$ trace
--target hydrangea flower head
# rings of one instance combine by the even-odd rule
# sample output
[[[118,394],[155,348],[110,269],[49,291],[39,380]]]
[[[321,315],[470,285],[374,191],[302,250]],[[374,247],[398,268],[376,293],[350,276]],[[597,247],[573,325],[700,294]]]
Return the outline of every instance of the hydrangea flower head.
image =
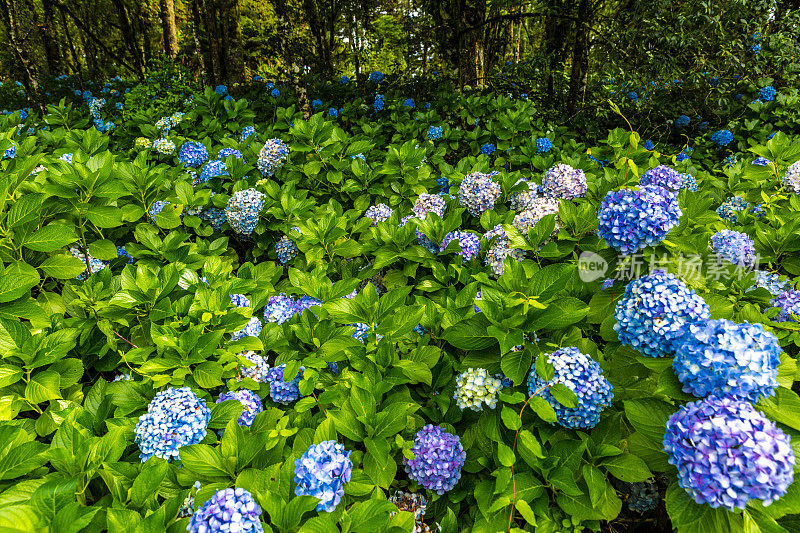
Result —
[[[215,207],[211,207],[204,210],[199,215],[202,219],[207,221],[215,230],[220,230],[222,226],[227,220],[227,216],[225,211],[221,209]]]
[[[344,485],[350,481],[353,465],[349,457],[351,452],[345,449],[343,445],[332,440],[312,445],[299,459],[295,460],[295,495],[304,495],[316,497],[320,500],[316,508],[317,511],[333,512],[339,504],[344,494]]]
[[[429,424],[416,433],[414,439],[414,444],[411,450],[415,456],[414,460],[404,458],[404,466],[409,478],[415,481],[425,488],[432,490],[441,495],[453,488],[461,477],[461,471],[466,459],[466,454],[458,436],[449,433],[439,426],[434,426]]]
[[[663,442],[664,450],[669,456],[669,462],[678,468],[678,483],[699,504],[707,504],[714,508],[722,507],[731,511],[744,508],[751,499],[760,499],[767,506],[785,494],[793,479],[793,469],[796,462],[789,437],[748,402],[728,397],[711,396],[683,406],[668,419]]]
[[[242,308],[249,307],[251,306],[251,303],[247,296],[243,294],[237,294],[235,293],[230,295],[232,305]]]
[[[485,210],[493,208],[496,201],[501,196],[501,185],[492,180],[492,175],[478,172],[469,174],[464,177],[459,188],[458,197],[459,201],[462,206],[466,207],[470,214],[474,216],[480,216]]]
[[[194,513],[187,527],[187,532],[194,533],[228,532],[233,533],[264,533],[259,517],[262,511],[249,492],[242,488],[227,488],[218,491]]]
[[[668,166],[664,165],[660,165],[652,169],[647,170],[640,178],[640,185],[657,185],[662,187],[667,190],[676,191],[682,188],[683,180],[682,174]]]
[[[782,350],[775,336],[765,330],[761,324],[751,324],[747,322],[738,325],[724,318],[691,325],[677,351],[673,364],[677,377],[683,384],[683,391],[699,397],[712,396],[729,396],[756,403],[761,395],[766,399],[774,394],[774,389],[778,386],[777,379],[779,356]]]
[[[582,169],[576,169],[566,164],[557,164],[546,171],[542,179],[541,192],[544,196],[568,200],[581,197],[585,197],[587,190],[587,182],[585,174]]]
[[[228,222],[233,230],[238,233],[244,235],[250,235],[253,231],[258,222],[260,212],[264,203],[264,195],[255,189],[246,189],[235,192],[228,201],[226,208],[226,214]]]
[[[442,136],[443,132],[443,128],[439,126],[430,126],[427,133],[427,138],[432,141],[438,140]]]
[[[280,97],[281,94],[279,89],[275,88],[273,88],[271,92],[271,96],[274,98],[276,98]]]
[[[489,156],[493,154],[496,150],[496,146],[492,143],[487,143],[483,145],[482,145],[480,150],[481,154],[483,154]]]
[[[724,259],[734,264],[744,266],[750,266],[754,264],[755,260],[755,255],[754,242],[747,234],[731,230],[725,229],[714,234],[711,238],[711,247],[712,251]]]
[[[798,321],[793,316],[800,316],[800,291],[791,289],[782,292],[770,301],[771,305],[780,309],[779,314],[772,319],[776,322],[794,322]]]
[[[755,272],[756,276],[754,285],[749,290],[756,288],[764,288],[774,296],[778,295],[785,291],[792,289],[792,285],[789,280],[782,280],[779,275],[780,274],[761,270],[756,270]]]
[[[774,100],[776,93],[775,89],[771,86],[767,86],[760,89],[759,96],[762,101],[766,102]]]
[[[544,217],[552,214],[556,215],[556,223],[551,237],[555,237],[561,226],[557,216],[559,212],[559,201],[553,198],[538,197],[533,199],[529,208],[517,214],[513,221],[514,227],[520,231],[523,235],[527,235],[529,229],[531,229]]]
[[[173,141],[169,139],[165,138],[161,138],[153,141],[153,148],[158,152],[165,155],[168,155],[173,153],[175,149],[175,145]]]
[[[507,256],[519,261],[525,260],[527,253],[523,250],[510,247],[510,240],[503,229],[501,225],[497,226],[484,234],[483,238],[488,240],[495,238],[486,254],[485,262],[490,268],[491,273],[496,277],[500,277],[504,271],[504,262]]]
[[[721,148],[728,145],[733,141],[733,135],[730,131],[726,129],[722,129],[712,134],[711,139],[714,144]]]
[[[482,368],[469,368],[460,374],[456,379],[456,389],[453,396],[456,401],[457,406],[462,410],[468,408],[474,411],[482,411],[484,404],[493,410],[497,402],[497,393],[502,387],[502,383],[501,379],[491,376],[487,370]]]
[[[299,372],[291,381],[287,382],[283,379],[284,375],[285,363],[270,369],[267,374],[267,380],[270,386],[270,396],[273,401],[284,405],[288,405],[300,398],[299,383],[303,376],[304,371],[304,367],[301,366]]]
[[[741,197],[734,196],[728,198],[716,209],[716,213],[723,219],[735,223],[737,222],[737,212],[743,211],[749,207],[749,203]]]
[[[156,394],[148,406],[147,412],[141,415],[135,428],[135,442],[139,445],[141,452],[141,461],[144,462],[153,455],[168,460],[179,457],[179,447],[198,443],[205,437],[211,413],[204,400],[198,398],[189,387],[182,388],[170,388]]]
[[[230,175],[227,169],[226,162],[220,159],[216,159],[207,162],[203,168],[199,177],[193,180],[192,185],[196,186],[200,184],[204,184],[209,182],[211,178],[226,176]]]
[[[263,327],[260,321],[257,317],[251,317],[246,325],[240,330],[236,331],[232,333],[232,341],[240,340],[246,336],[258,337]]]
[[[538,395],[545,399],[555,410],[558,423],[564,427],[574,429],[588,429],[594,427],[599,421],[602,410],[610,404],[613,397],[613,387],[605,378],[598,363],[574,347],[564,347],[546,356],[555,369],[554,378],[548,382],[542,379],[535,370],[535,362],[532,367],[527,380],[529,396]],[[559,382],[574,392],[578,399],[578,405],[573,408],[565,407],[553,397],[549,388]]]
[[[239,372],[243,378],[249,378],[260,383],[269,383],[267,378],[270,367],[265,358],[253,351],[247,351],[240,354],[254,365],[248,366],[243,365],[239,368]]]
[[[627,285],[622,299],[617,303],[614,314],[616,322],[614,328],[622,344],[630,346],[649,357],[659,357],[673,354],[688,326],[706,321],[710,318],[710,309],[703,299],[673,275],[659,269],[649,274],[632,281]]]
[[[379,222],[385,221],[390,218],[394,211],[387,205],[379,202],[379,204],[371,206],[367,209],[364,216],[368,218],[372,221],[372,226],[377,226]]]
[[[276,253],[280,263],[285,265],[297,256],[299,250],[295,242],[285,235],[275,244]]]
[[[414,108],[415,107],[415,103],[413,99],[409,98],[404,101],[404,107]]]
[[[800,194],[800,161],[797,161],[788,167],[785,174],[782,179],[783,186],[790,192],[796,194]]]
[[[442,240],[441,249],[444,250],[450,242],[454,240],[459,243],[460,249],[457,254],[463,257],[464,261],[467,261],[477,256],[480,251],[480,237],[472,233],[460,230],[455,230],[446,234]]]
[[[436,213],[442,219],[444,216],[446,205],[444,198],[439,195],[423,193],[416,199],[412,208],[413,216],[420,219],[425,219],[428,212]]]
[[[256,134],[256,132],[254,126],[245,126],[242,131],[240,138],[242,142],[249,138],[250,137]]]
[[[272,176],[283,163],[289,154],[289,148],[281,139],[273,138],[266,141],[259,153],[257,164],[257,168],[266,176]]]
[[[376,112],[384,109],[385,102],[384,101],[384,96],[381,94],[377,94],[374,101],[373,107]]]
[[[675,120],[674,124],[678,127],[685,127],[689,125],[691,119],[687,115],[683,114],[678,117]]]
[[[654,149],[654,145],[653,141],[648,139],[648,140],[645,141],[644,146],[645,150],[651,151]]]
[[[369,81],[376,84],[381,82],[384,78],[384,74],[382,72],[378,71],[374,71],[370,73],[369,77]]]
[[[240,402],[243,406],[243,411],[238,420],[238,425],[249,427],[251,426],[257,414],[263,411],[263,408],[261,400],[256,393],[248,389],[238,389],[240,390],[226,392],[220,395],[216,403],[220,403],[227,400],[235,400]]]
[[[546,153],[551,150],[552,144],[549,138],[545,137],[543,138],[538,138],[536,141],[536,149],[537,153]]]
[[[282,294],[270,297],[264,311],[264,317],[267,322],[273,322],[281,324],[287,321],[296,313],[295,302],[293,298],[282,293]]]
[[[648,246],[652,246],[661,242],[672,228],[678,225],[682,213],[679,206],[676,193],[655,185],[646,185],[637,189],[624,189],[608,192],[602,203],[598,214],[599,220],[598,234],[611,246],[623,254],[634,253]]]
[[[222,148],[218,153],[218,159],[223,160],[229,156],[233,156],[240,160],[244,159],[243,158],[243,154],[238,150],[233,148]]]
[[[81,273],[76,276],[76,279],[83,281],[87,280],[91,275],[101,270],[107,266],[107,263],[95,258],[89,254],[84,255],[78,247],[72,246],[69,250],[72,256],[80,260],[85,266],[88,260],[88,267]]]
[[[222,96],[228,93],[228,88],[224,85],[219,85],[215,87],[215,93],[218,95]]]
[[[771,161],[763,157],[759,156],[751,162],[751,164],[761,166],[765,166],[770,165]]]

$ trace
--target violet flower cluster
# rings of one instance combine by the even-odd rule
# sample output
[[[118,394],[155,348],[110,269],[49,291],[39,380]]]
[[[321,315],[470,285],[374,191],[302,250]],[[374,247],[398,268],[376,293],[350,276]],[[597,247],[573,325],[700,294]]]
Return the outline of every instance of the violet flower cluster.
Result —
[[[500,184],[493,181],[492,174],[485,174],[478,172],[466,175],[463,179],[459,188],[458,197],[460,204],[466,208],[472,216],[479,216],[488,209],[494,208],[495,203],[501,194],[501,188]]]
[[[147,412],[140,416],[135,428],[135,441],[140,447],[142,463],[154,455],[169,461],[174,458],[179,458],[179,447],[198,443],[205,437],[211,413],[204,400],[200,399],[189,387],[182,388],[170,388],[156,394],[153,400],[148,404]]]
[[[260,398],[256,393],[248,389],[238,389],[240,390],[226,392],[220,395],[216,403],[220,403],[227,400],[235,400],[240,402],[243,406],[243,411],[238,420],[238,425],[249,427],[251,426],[257,414],[263,411],[263,406]]]
[[[672,228],[678,225],[682,213],[677,200],[677,194],[656,185],[648,185],[635,189],[623,189],[619,191],[610,191],[603,200],[598,214],[599,220],[598,234],[612,247],[624,254],[634,253],[648,246],[652,246],[661,242]]]
[[[195,512],[186,528],[188,533],[264,533],[259,517],[262,511],[248,491],[242,488],[226,488],[218,491]]]
[[[441,495],[453,488],[461,477],[461,471],[466,459],[466,454],[458,436],[447,432],[441,427],[428,424],[416,433],[414,439],[414,444],[411,450],[415,457],[414,459],[404,459],[404,466],[409,478],[415,481],[425,488],[432,490]]]

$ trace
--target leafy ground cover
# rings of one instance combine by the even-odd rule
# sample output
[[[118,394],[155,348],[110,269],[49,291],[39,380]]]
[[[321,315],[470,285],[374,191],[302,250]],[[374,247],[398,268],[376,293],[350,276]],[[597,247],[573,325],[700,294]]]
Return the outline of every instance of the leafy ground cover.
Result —
[[[800,490],[793,480],[800,437],[797,372],[800,257],[800,152],[797,89],[768,80],[729,79],[734,112],[712,126],[682,113],[642,136],[632,126],[584,136],[549,122],[519,90],[451,92],[445,84],[415,91],[377,73],[363,87],[339,78],[310,92],[315,113],[304,119],[290,87],[261,80],[239,87],[165,92],[116,79],[90,93],[67,77],[53,81],[54,102],[42,113],[21,110],[1,118],[0,283],[0,527],[5,531],[444,531],[795,531],[800,513]],[[636,98],[611,94],[608,114],[624,123],[645,105]],[[681,88],[675,81],[652,88],[654,100]]]

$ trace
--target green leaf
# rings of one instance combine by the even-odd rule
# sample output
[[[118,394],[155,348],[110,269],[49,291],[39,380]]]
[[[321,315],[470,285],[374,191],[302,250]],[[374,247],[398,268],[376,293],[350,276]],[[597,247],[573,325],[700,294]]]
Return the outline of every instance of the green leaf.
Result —
[[[354,533],[374,533],[383,529],[382,525],[386,523],[389,519],[389,514],[397,511],[397,507],[393,504],[385,500],[380,500],[372,499],[367,501],[355,503],[347,512],[352,519],[351,531]]]
[[[555,399],[562,405],[569,408],[576,408],[579,402],[577,395],[565,385],[561,383],[556,383],[550,387],[550,392]]]
[[[666,429],[666,424],[669,417],[677,408],[663,401],[651,398],[643,398],[641,399],[629,400],[624,402],[626,415],[628,419],[637,431],[641,434],[654,442],[661,443]]]
[[[123,211],[119,208],[107,206],[99,206],[91,208],[87,211],[86,216],[93,224],[99,228],[114,228],[122,225],[122,221]]]
[[[23,373],[21,368],[8,364],[0,364],[0,388],[2,388],[17,382],[22,378]]]
[[[523,350],[511,351],[502,356],[501,363],[501,369],[506,376],[513,381],[516,386],[524,381],[527,373],[531,366],[532,356],[530,350],[524,349]]]
[[[60,378],[59,374],[51,370],[44,370],[34,375],[25,388],[25,397],[32,403],[37,404],[45,402],[50,400],[62,398],[60,391]]]
[[[91,255],[97,259],[104,261],[109,261],[118,257],[118,251],[116,245],[112,241],[104,239],[93,242],[88,245],[90,255]]]
[[[39,229],[24,242],[24,246],[31,250],[42,252],[51,252],[63,247],[77,240],[72,226],[50,224]]]
[[[165,478],[169,469],[168,463],[163,459],[156,457],[151,457],[144,464],[141,472],[135,479],[131,488],[130,495],[131,501],[135,506],[140,507],[150,498],[154,498],[158,495],[159,487],[162,482]]]
[[[37,271],[32,267],[26,263],[18,261],[9,265],[4,272],[0,276],[0,303],[13,301],[27,293],[29,289],[39,283],[40,277]]]
[[[192,375],[199,386],[205,389],[210,389],[223,384],[221,379],[223,371],[222,365],[216,361],[206,361],[195,367]]]
[[[503,422],[506,427],[512,430],[517,430],[521,428],[522,422],[518,413],[512,409],[507,406],[503,406],[501,413],[501,418]]]
[[[60,279],[70,279],[74,278],[86,270],[86,264],[82,261],[71,255],[54,255],[46,259],[38,266],[43,270],[45,274],[53,278]]]
[[[181,447],[179,451],[182,464],[188,469],[202,476],[211,477],[228,477],[228,473],[224,465],[220,452],[215,448],[201,444],[196,444],[187,446]]]
[[[623,454],[607,458],[601,463],[609,472],[618,479],[628,482],[637,482],[644,481],[652,477],[652,474],[644,461],[638,456],[628,453]]]
[[[536,396],[530,399],[529,405],[532,410],[543,420],[546,422],[555,423],[557,422],[557,416],[552,406],[540,396]]]
[[[528,430],[521,430],[518,436],[517,450],[524,461],[533,468],[538,468],[541,462],[540,460],[545,458],[541,445],[534,435]]]
[[[9,228],[15,228],[27,223],[38,219],[41,212],[41,207],[44,195],[40,193],[28,193],[15,200],[6,219],[6,223]]]
[[[491,347],[497,343],[497,339],[488,334],[485,325],[480,324],[475,320],[472,319],[459,322],[445,330],[442,335],[443,339],[455,347],[465,350],[479,350]]]
[[[741,513],[732,513],[723,508],[712,508],[705,504],[697,504],[684,489],[678,486],[677,482],[673,481],[667,489],[665,500],[666,507],[673,526],[680,533],[743,533],[743,523]]]
[[[500,463],[504,466],[509,467],[513,466],[515,462],[515,456],[513,452],[509,446],[503,443],[498,443],[498,459]]]

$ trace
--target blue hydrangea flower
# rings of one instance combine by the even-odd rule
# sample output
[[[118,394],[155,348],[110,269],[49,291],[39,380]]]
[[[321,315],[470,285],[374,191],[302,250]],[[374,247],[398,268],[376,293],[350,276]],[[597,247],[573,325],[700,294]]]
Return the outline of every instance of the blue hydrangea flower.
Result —
[[[459,188],[458,197],[460,204],[466,208],[472,216],[479,216],[488,209],[494,208],[495,201],[500,197],[502,191],[500,184],[493,181],[491,174],[485,174],[478,172],[469,174],[464,177]]]
[[[299,383],[303,376],[305,368],[301,366],[297,375],[289,382],[284,381],[284,375],[285,363],[270,369],[267,374],[267,380],[270,386],[270,396],[273,401],[284,405],[288,405],[300,398]]]
[[[253,231],[259,220],[259,215],[264,203],[264,195],[255,189],[245,189],[234,193],[229,200],[226,207],[226,214],[228,222],[233,230],[238,233],[244,235],[250,235]]]
[[[228,88],[224,85],[219,85],[215,87],[215,90],[216,94],[222,96],[228,93]]]
[[[238,150],[233,148],[222,148],[218,153],[218,159],[223,160],[229,156],[233,156],[240,160],[244,159],[243,158],[243,154]]]
[[[348,325],[354,327],[355,330],[351,337],[358,339],[361,343],[366,343],[368,337],[368,333],[376,327],[376,324],[373,323],[371,328],[367,323],[354,323]],[[382,339],[382,335],[376,333],[376,341],[378,342]]]
[[[202,143],[196,142],[187,142],[182,145],[179,154],[179,160],[183,165],[185,167],[199,167],[208,160],[209,156],[207,149]]]
[[[601,288],[601,290],[605,290],[609,288],[613,287],[613,285],[615,280],[612,278],[608,278],[604,280],[603,280]]]
[[[687,115],[683,114],[678,117],[675,120],[674,124],[678,127],[684,127],[688,126],[691,120]]]
[[[754,242],[747,234],[726,229],[714,234],[711,238],[711,250],[722,258],[732,263],[743,266],[751,266],[755,261],[755,255]]]
[[[523,250],[510,247],[510,240],[503,229],[499,224],[494,228],[486,232],[482,238],[488,240],[495,238],[488,251],[485,258],[485,262],[490,268],[491,273],[496,277],[500,277],[504,271],[504,262],[506,258],[510,257],[518,261],[524,260],[528,254]]]
[[[699,504],[707,504],[713,508],[723,507],[731,511],[744,508],[751,499],[763,499],[763,505],[768,505],[785,494],[793,479],[793,469],[796,462],[789,437],[748,402],[732,398],[712,396],[683,406],[669,418],[663,442],[664,450],[669,456],[669,462],[678,468],[678,483]]]
[[[107,266],[107,263],[95,258],[89,254],[84,255],[78,247],[73,246],[69,250],[72,256],[80,260],[84,264],[86,264],[88,259],[88,267],[81,273],[77,275],[75,279],[82,281],[86,280],[93,274],[100,271]]]
[[[148,211],[148,214],[153,221],[155,221],[155,217],[167,206],[172,205],[168,202],[162,201],[155,201]]]
[[[470,368],[460,374],[456,379],[456,389],[453,396],[457,405],[462,411],[468,408],[474,411],[482,411],[484,404],[493,410],[496,407],[498,391],[503,387],[501,379],[491,376],[487,370],[482,368]]]
[[[757,43],[755,43],[750,46],[750,52],[754,55],[758,55],[758,54],[761,50],[761,45]]]
[[[316,497],[320,500],[316,508],[317,511],[333,512],[339,504],[344,494],[344,485],[350,481],[353,465],[349,457],[351,452],[345,449],[343,445],[332,440],[312,445],[299,459],[295,460],[295,495],[303,495]]]
[[[275,172],[283,163],[289,154],[289,148],[282,140],[273,138],[266,141],[259,153],[257,164],[257,168],[266,176],[272,176]]]
[[[774,100],[776,93],[775,89],[771,86],[767,86],[760,89],[759,97],[762,101],[766,102]]]
[[[247,296],[243,294],[230,294],[231,304],[237,307],[243,308],[251,306],[251,302]]]
[[[543,138],[538,138],[536,141],[536,149],[537,153],[546,153],[551,150],[552,144],[549,138],[545,137]]]
[[[342,75],[340,79],[340,83],[343,84],[343,85],[348,83],[349,82],[349,78],[350,77]]]
[[[676,156],[676,162],[680,162],[688,160],[690,160],[690,156],[684,151],[683,151]]]
[[[754,284],[749,290],[756,288],[764,288],[774,296],[778,295],[785,291],[793,289],[790,281],[785,279],[780,279],[780,274],[761,270],[756,270],[755,272],[756,276]]]
[[[240,402],[244,408],[242,414],[238,420],[238,425],[249,427],[251,426],[257,414],[263,411],[262,401],[256,393],[248,389],[241,389],[239,390],[226,392],[220,395],[216,403],[220,403],[227,400],[235,400]]]
[[[187,527],[188,533],[210,533],[214,532],[247,533],[263,533],[263,528],[259,518],[261,510],[248,491],[242,488],[227,488],[218,491],[194,513]]]
[[[376,205],[369,207],[366,211],[364,216],[372,221],[372,226],[377,226],[378,223],[386,220],[390,218],[394,211],[388,206],[385,204],[381,203]]]
[[[446,234],[442,241],[441,248],[442,250],[446,249],[448,245],[451,241],[456,240],[460,247],[460,251],[455,252],[459,255],[466,261],[478,256],[480,249],[480,237],[472,233],[460,230],[455,230]]]
[[[195,179],[192,184],[194,186],[201,184],[205,184],[209,182],[211,178],[226,176],[230,176],[225,161],[218,159],[208,161],[203,168],[200,176]]]
[[[771,161],[763,157],[759,156],[751,162],[751,164],[761,166],[765,166],[770,165]]]
[[[443,128],[439,126],[430,126],[427,133],[427,138],[432,141],[438,140],[442,136],[443,132]]]
[[[668,166],[664,165],[660,165],[652,169],[647,170],[640,178],[640,185],[657,185],[662,187],[667,190],[676,191],[682,188],[683,180],[682,174]]]
[[[280,97],[281,94],[278,88],[273,88],[271,92],[271,96],[274,98],[276,98]]]
[[[542,379],[535,370],[535,362],[532,367],[527,380],[529,396],[541,396],[552,406],[556,413],[558,422],[563,427],[574,429],[591,429],[599,422],[602,410],[610,404],[613,397],[613,387],[605,378],[598,363],[574,347],[564,347],[546,356],[555,370],[554,378],[549,382]],[[550,387],[559,383],[564,385],[575,393],[578,399],[578,405],[572,408],[566,407],[559,403],[550,392]]]
[[[189,387],[182,388],[170,388],[156,394],[148,406],[147,412],[141,415],[135,428],[135,442],[139,445],[141,452],[141,461],[144,462],[153,455],[168,460],[179,457],[179,447],[198,443],[205,437],[211,413],[204,400],[198,398]]]
[[[378,71],[374,71],[370,73],[369,77],[369,81],[376,84],[381,82],[384,78],[384,74],[382,72]]]
[[[202,219],[208,221],[212,228],[218,231],[227,220],[227,216],[225,212],[221,209],[215,207],[211,207],[204,210],[199,215]]]
[[[534,228],[537,223],[547,215],[556,214],[555,226],[551,238],[555,237],[561,227],[560,221],[557,216],[559,212],[559,203],[557,199],[544,197],[535,197],[527,209],[516,215],[512,223],[514,227],[524,235],[528,235],[528,230]]]
[[[282,294],[270,297],[264,311],[264,317],[267,322],[273,322],[281,324],[287,321],[296,313],[295,302],[293,298],[282,293]]]
[[[798,321],[793,316],[800,316],[800,291],[791,289],[780,293],[774,298],[770,302],[772,306],[780,309],[779,315],[772,319],[776,322],[794,322]]]
[[[626,502],[630,510],[640,513],[643,513],[655,510],[660,500],[660,495],[658,487],[654,479],[652,479],[641,482],[625,483],[627,498]]]
[[[644,148],[649,151],[652,151],[654,148],[654,144],[652,140],[646,140],[644,144]]]
[[[251,317],[247,324],[242,329],[232,333],[232,341],[240,340],[246,336],[258,337],[263,327],[260,321],[257,317]]]
[[[404,467],[410,479],[415,481],[425,488],[432,490],[441,495],[453,488],[461,477],[461,471],[466,459],[466,454],[458,436],[449,433],[439,426],[435,426],[428,424],[415,434],[413,446],[411,450],[415,458],[411,459],[404,458]]]
[[[280,263],[285,265],[297,256],[299,250],[295,242],[285,235],[275,244],[276,253]]]
[[[12,143],[11,147],[8,148],[4,151],[2,159],[12,159],[16,157],[16,145]]]
[[[315,110],[319,107],[323,105],[323,101],[320,99],[313,99],[311,103],[312,108]]]
[[[745,322],[739,325],[724,318],[691,325],[678,348],[672,365],[678,378],[683,384],[683,391],[699,397],[712,396],[729,396],[756,403],[760,396],[767,398],[774,394],[774,389],[778,386],[777,379],[779,356],[782,351],[777,339],[772,333],[765,331],[762,325]]]
[[[449,179],[445,177],[440,177],[442,178],[437,178],[436,183],[440,186],[440,190],[439,195],[449,195],[450,184]]]
[[[627,93],[627,97],[633,102],[635,103],[639,100],[637,92],[631,91]]]
[[[489,156],[493,154],[496,150],[495,145],[491,143],[487,143],[483,145],[482,145],[480,150],[481,154],[483,154]]]
[[[749,207],[749,203],[741,197],[734,196],[728,198],[716,209],[716,213],[723,219],[735,223],[737,222],[737,212],[743,211]]]
[[[658,357],[672,355],[689,325],[703,322],[710,318],[710,309],[704,300],[673,275],[657,270],[629,283],[621,300],[617,303],[614,314],[615,322],[614,329],[623,345],[628,345],[649,357]]]
[[[385,102],[384,101],[384,97],[382,94],[378,94],[375,98],[373,106],[375,112],[380,111],[384,109]]]
[[[429,212],[436,214],[443,219],[446,206],[445,200],[439,195],[425,193],[421,193],[415,201],[412,209],[413,217],[421,219],[425,219]]]
[[[788,167],[786,172],[782,179],[782,183],[786,190],[794,194],[800,194],[800,161],[797,161]]]
[[[413,99],[409,98],[404,101],[404,107],[414,108],[415,107],[415,103]]]
[[[243,365],[239,367],[239,372],[242,378],[249,378],[259,383],[269,383],[268,378],[270,367],[265,358],[253,351],[247,351],[239,354],[253,364],[252,366]],[[237,382],[242,379],[237,378]]]
[[[117,246],[118,257],[123,257],[127,258],[127,263],[125,264],[133,264],[134,262],[134,258],[129,254],[124,246]]]
[[[733,141],[733,135],[730,131],[726,129],[722,129],[712,134],[711,139],[714,144],[721,148],[728,145]]]
[[[416,324],[418,325],[413,328],[413,331],[417,333],[421,337],[422,337],[429,331],[421,324]]]
[[[255,135],[256,133],[254,126],[245,126],[242,131],[240,138],[242,142],[249,138],[251,136]]]
[[[330,117],[334,118],[338,116],[338,110],[335,108],[329,108],[328,111],[329,118]]]
[[[680,175],[682,180],[680,189],[685,189],[691,191],[697,191],[697,185],[696,180],[694,176],[688,173],[684,173]]]
[[[565,164],[557,164],[546,171],[543,177],[540,190],[543,195],[548,197],[569,200],[581,197],[585,197],[587,190],[587,180],[584,172],[580,169],[576,169],[569,165]]]
[[[598,214],[599,220],[598,235],[607,241],[609,245],[624,254],[634,253],[648,246],[654,246],[661,242],[673,227],[677,226],[682,213],[677,201],[677,193],[665,189],[656,185],[647,185],[636,189],[624,189],[608,192],[602,203]]]

